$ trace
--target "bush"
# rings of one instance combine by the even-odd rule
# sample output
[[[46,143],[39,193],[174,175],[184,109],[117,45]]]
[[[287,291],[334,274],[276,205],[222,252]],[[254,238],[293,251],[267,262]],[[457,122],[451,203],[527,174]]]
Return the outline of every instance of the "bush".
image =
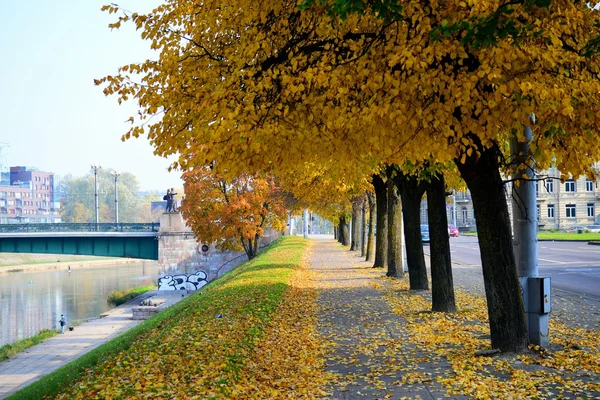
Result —
[[[107,298],[107,304],[114,306],[118,306],[125,303],[130,300],[142,294],[152,290],[156,290],[156,286],[152,285],[147,286],[130,288],[130,289],[119,291],[114,291],[109,294]]]

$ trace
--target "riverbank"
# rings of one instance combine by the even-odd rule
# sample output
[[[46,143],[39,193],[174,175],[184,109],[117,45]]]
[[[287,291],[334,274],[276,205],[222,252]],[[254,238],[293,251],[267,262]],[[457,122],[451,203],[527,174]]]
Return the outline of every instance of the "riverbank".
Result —
[[[83,256],[69,255],[65,258],[61,258],[61,255],[51,254],[33,254],[11,253],[1,253],[0,260],[0,275],[6,273],[25,272],[45,270],[62,269],[67,270],[70,265],[71,270],[84,268],[88,268],[106,265],[136,263],[150,260],[144,260],[128,258],[104,257]]]
[[[41,343],[19,353],[7,360],[0,363],[0,399],[9,396],[24,387],[68,364],[71,367],[62,368],[60,372],[56,371],[54,375],[69,377],[73,371],[83,372],[88,365],[92,365],[99,359],[104,358],[106,349],[116,350],[128,346],[130,339],[129,331],[133,328],[133,332],[141,332],[136,327],[145,321],[133,320],[131,307],[137,305],[141,299],[158,295],[158,291],[151,291],[105,313],[99,318],[91,319],[77,326],[71,331],[67,330],[64,334],[59,334]],[[187,298],[189,294],[179,291],[174,291],[167,293],[160,293],[160,298],[164,300],[167,308]],[[54,382],[50,381],[49,386],[60,388],[62,381]],[[21,398],[27,399],[40,398],[26,393]],[[120,340],[112,341],[109,345],[105,343],[122,333]],[[103,350],[97,348],[104,345]],[[167,310],[161,313],[168,314]]]

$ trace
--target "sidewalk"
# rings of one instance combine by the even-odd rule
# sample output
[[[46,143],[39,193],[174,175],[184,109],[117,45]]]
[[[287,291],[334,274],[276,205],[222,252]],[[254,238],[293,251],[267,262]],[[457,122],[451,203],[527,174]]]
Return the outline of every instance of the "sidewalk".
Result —
[[[333,399],[355,399],[359,398],[380,399],[387,398],[434,399],[445,397],[446,391],[435,381],[435,377],[450,369],[450,364],[430,354],[423,354],[405,340],[405,321],[392,311],[385,297],[385,291],[378,289],[378,285],[385,285],[384,270],[371,268],[372,262],[364,262],[358,253],[348,251],[332,239],[314,238],[315,242],[311,250],[310,264],[320,274],[318,283],[321,314],[318,324],[320,333],[331,341],[333,348],[327,360],[327,370],[341,375],[339,381],[329,390]],[[420,379],[426,383],[411,383],[415,371],[428,378]]]
[[[494,398],[528,398],[536,394],[541,398],[600,398],[595,350],[598,342],[592,338],[580,342],[576,339],[589,336],[569,336],[562,332],[554,333],[555,338],[548,353],[538,357],[530,352],[528,357],[540,361],[530,363],[515,355],[503,354],[492,357],[475,357],[475,350],[489,341],[489,334],[480,335],[475,320],[466,321],[464,327],[459,326],[462,312],[446,317],[437,317],[429,313],[431,292],[409,291],[396,280],[384,278],[385,269],[372,269],[372,263],[363,261],[358,252],[351,252],[332,239],[314,238],[310,257],[307,261],[318,274],[314,282],[319,292],[320,315],[317,321],[317,329],[330,343],[326,361],[326,371],[336,374],[337,378],[327,390],[333,399],[437,399],[442,398],[465,399],[472,397],[458,393],[487,394]],[[471,269],[459,271],[458,288],[472,288],[482,277]],[[436,337],[431,335],[432,331],[446,332]],[[416,299],[411,309],[410,299]],[[442,382],[451,385],[442,388]],[[580,349],[590,347],[586,353]]]
[[[143,321],[131,319],[132,315],[131,307],[139,303],[140,297],[105,313],[103,318],[94,319],[77,326],[73,331],[67,331],[28,349],[5,361],[0,363],[0,399],[5,398],[46,375],[76,359],[125,331],[137,325]],[[166,300],[167,306],[173,305],[183,298],[180,292],[168,293],[162,291],[158,297]],[[145,294],[145,298],[155,295],[158,291],[152,291]]]

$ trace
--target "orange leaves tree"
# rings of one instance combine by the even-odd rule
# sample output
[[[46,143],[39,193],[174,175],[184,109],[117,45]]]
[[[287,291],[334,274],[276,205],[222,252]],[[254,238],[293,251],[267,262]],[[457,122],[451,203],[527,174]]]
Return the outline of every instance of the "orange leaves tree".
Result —
[[[228,180],[217,174],[207,167],[187,171],[183,175],[186,198],[182,205],[183,214],[199,241],[215,244],[217,248],[224,250],[244,250],[249,260],[257,255],[266,228],[281,230],[285,227],[286,211],[284,206],[285,196],[273,178],[244,174]]]

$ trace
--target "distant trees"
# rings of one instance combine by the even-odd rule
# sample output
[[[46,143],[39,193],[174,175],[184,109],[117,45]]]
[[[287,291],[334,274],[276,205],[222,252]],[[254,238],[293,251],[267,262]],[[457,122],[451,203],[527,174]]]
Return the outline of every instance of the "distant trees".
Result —
[[[95,222],[94,176],[91,172],[85,175],[77,177],[69,174],[63,178],[60,185],[61,199],[61,216],[63,222],[78,223]],[[124,171],[117,180],[118,190],[119,222],[148,222],[157,221],[159,212],[151,213],[151,202],[160,200],[160,195],[152,195],[140,196],[139,191],[139,183],[133,174]],[[110,175],[112,168],[98,169],[98,194],[100,222],[115,222],[115,202],[114,177]]]

